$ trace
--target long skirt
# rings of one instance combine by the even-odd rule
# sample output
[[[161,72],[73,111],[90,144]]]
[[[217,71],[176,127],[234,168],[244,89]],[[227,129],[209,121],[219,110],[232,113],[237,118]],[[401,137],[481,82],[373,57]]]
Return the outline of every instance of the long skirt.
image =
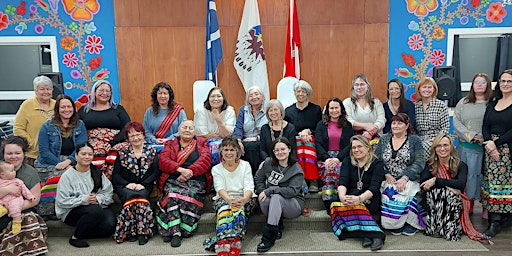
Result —
[[[436,233],[440,235],[445,239],[451,241],[460,241],[463,231],[460,220],[460,217],[462,209],[462,198],[447,188],[436,188],[426,192],[426,199],[428,207],[428,215],[426,219],[426,224],[425,233],[428,235],[432,235]]]
[[[297,160],[301,167],[303,171],[305,180],[316,180],[320,178],[319,174],[319,170],[317,166],[317,157],[314,136],[311,142],[303,143],[299,136],[296,136],[296,142]]]
[[[396,190],[396,186],[392,184],[389,184],[383,181],[381,187],[381,199],[382,203],[381,208],[381,224],[384,229],[395,229],[402,228],[406,223],[417,229],[421,230],[425,229],[424,217],[426,217],[426,213],[418,202],[419,202],[419,197],[420,187],[418,182],[408,181],[404,190],[400,193]]]
[[[205,197],[205,182],[194,180],[189,180],[186,182],[182,182],[172,179],[168,179],[165,184],[162,196],[158,203],[158,212],[156,217],[159,233],[163,236],[172,236],[173,234],[180,233],[182,237],[190,237],[193,231],[197,228],[197,224],[200,219]]]
[[[489,157],[488,153],[485,153],[485,158],[484,173],[482,187],[482,204],[490,213],[512,213],[512,163],[510,157],[510,151],[507,144],[503,144],[497,147],[499,154],[499,161],[494,161]]]
[[[331,205],[331,218],[334,235],[338,237],[339,240],[343,240],[347,238],[378,238],[385,239],[385,235],[364,204],[360,204],[353,207],[349,207],[340,202],[333,202]]]
[[[207,140],[207,144],[209,148],[211,157],[211,165],[212,167],[220,163],[221,161],[221,156],[219,150],[220,143],[222,142],[222,138],[213,138]]]
[[[37,213],[42,216],[46,216],[55,215],[55,200],[58,184],[60,177],[66,170],[57,170],[54,165],[43,165],[36,162],[35,167],[38,172],[41,182],[42,180],[43,187],[41,187],[41,195],[39,204],[35,208]],[[58,161],[64,161],[66,156],[60,156]]]
[[[21,232],[15,235],[12,234],[12,222],[10,222],[6,228],[0,234],[0,255],[5,256],[37,255],[48,253],[48,249],[46,241],[48,229],[46,224],[42,218],[38,214],[31,212],[22,213],[22,227]]]
[[[114,234],[114,238],[117,243],[122,243],[126,239],[130,237],[136,237],[139,235],[145,235],[151,237],[152,235],[152,229],[154,225],[153,220],[153,212],[150,206],[150,203],[147,198],[141,197],[129,199],[125,202],[121,211],[117,218],[117,222],[116,229]]]
[[[108,153],[110,152],[111,148],[110,141],[114,139],[116,135],[121,131],[107,128],[96,128],[88,131],[88,142],[93,146],[94,150],[93,164],[103,172],[109,180],[111,180],[113,167],[113,164],[107,164]]]
[[[257,206],[258,202],[256,197],[255,197],[245,204],[243,209],[232,209],[226,201],[220,198],[215,201],[214,208],[217,214],[216,219],[216,235],[204,241],[203,245],[205,249],[211,251],[215,250],[217,253],[222,252],[229,252],[231,251],[240,253],[241,247],[241,242],[246,234],[247,218],[253,213]]]
[[[321,190],[322,194],[322,199],[325,203],[327,210],[329,209],[331,202],[339,201],[339,197],[337,191],[341,168],[341,161],[334,169],[330,170],[326,170],[324,162],[318,161],[318,165],[321,174],[321,178],[324,183]],[[328,151],[329,157],[332,158],[336,157],[340,151]]]
[[[467,197],[473,200],[480,200],[482,180],[482,172],[484,152],[483,148],[470,148],[466,147],[462,144],[460,144],[457,151],[461,161],[467,164],[468,168],[467,182],[466,183],[465,193]]]

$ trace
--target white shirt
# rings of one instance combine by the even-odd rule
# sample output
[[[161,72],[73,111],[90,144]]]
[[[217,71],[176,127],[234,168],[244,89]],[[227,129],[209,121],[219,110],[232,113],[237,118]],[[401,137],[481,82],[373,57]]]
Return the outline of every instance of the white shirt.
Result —
[[[205,135],[209,133],[214,133],[219,134],[219,128],[211,112],[202,106],[197,108],[194,116],[195,134],[199,136]],[[221,118],[228,130],[232,133],[235,127],[236,119],[235,112],[232,106],[228,106],[228,108],[220,113]]]

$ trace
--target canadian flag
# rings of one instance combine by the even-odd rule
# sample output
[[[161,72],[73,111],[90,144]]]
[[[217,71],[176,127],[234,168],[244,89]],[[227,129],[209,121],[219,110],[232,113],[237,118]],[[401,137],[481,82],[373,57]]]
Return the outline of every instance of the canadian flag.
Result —
[[[288,20],[287,36],[285,48],[285,61],[284,66],[283,77],[295,77],[300,80],[300,71],[299,56],[300,40],[299,25],[297,15],[296,4],[296,0],[290,0],[290,4]]]

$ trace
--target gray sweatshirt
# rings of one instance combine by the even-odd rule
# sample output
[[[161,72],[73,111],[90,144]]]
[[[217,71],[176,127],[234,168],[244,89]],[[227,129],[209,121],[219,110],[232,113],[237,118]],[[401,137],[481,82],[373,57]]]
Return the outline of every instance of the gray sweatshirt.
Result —
[[[76,207],[82,205],[88,205],[88,199],[94,186],[90,171],[84,172],[79,172],[73,168],[68,168],[61,177],[58,184],[57,191],[55,208],[57,217],[64,221],[71,210]],[[113,203],[113,187],[110,181],[106,177],[105,175],[102,175],[102,187],[96,192],[96,197],[100,206],[104,208]]]

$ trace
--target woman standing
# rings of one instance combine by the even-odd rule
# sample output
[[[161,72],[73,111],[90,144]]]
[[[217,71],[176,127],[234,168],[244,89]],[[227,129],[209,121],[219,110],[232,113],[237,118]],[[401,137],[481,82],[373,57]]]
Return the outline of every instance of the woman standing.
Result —
[[[295,218],[299,216],[305,204],[305,200],[302,191],[302,185],[304,181],[304,176],[300,166],[296,161],[292,153],[292,146],[289,140],[284,137],[279,137],[273,141],[272,146],[271,157],[266,159],[263,164],[262,168],[258,170],[254,178],[256,191],[262,212],[267,218],[266,225],[264,228],[261,242],[257,246],[257,252],[266,252],[272,248],[276,239],[281,238],[282,234],[283,226],[281,218]]]
[[[409,117],[410,123],[411,123],[410,127],[414,130],[416,117],[414,105],[411,101],[405,99],[404,90],[404,85],[400,80],[395,78],[390,80],[387,85],[387,101],[383,105],[386,121],[383,131],[385,133],[391,132],[391,123],[392,117],[400,113],[406,113]]]
[[[121,243],[126,240],[130,241],[134,241],[138,239],[139,245],[144,245],[152,235],[153,221],[153,212],[150,206],[149,197],[153,189],[154,181],[159,177],[158,160],[158,156],[155,149],[149,145],[145,143],[144,138],[145,131],[143,125],[137,122],[129,122],[124,129],[127,142],[119,144],[122,145],[117,152],[117,156],[114,167],[112,181],[114,188],[120,199],[123,207],[117,219],[116,231],[114,237],[117,243]]]
[[[30,190],[36,199],[32,201],[26,200],[22,208],[22,213],[21,232],[15,235],[12,234],[12,219],[7,215],[0,217],[0,255],[11,255],[15,256],[30,255],[40,255],[48,252],[46,240],[48,229],[46,224],[42,218],[36,213],[34,207],[39,203],[41,192],[41,186],[40,179],[35,169],[29,165],[24,163],[25,154],[28,149],[28,143],[25,138],[18,136],[10,136],[2,144],[1,150],[6,163],[14,165],[16,172],[16,178],[21,179]],[[19,195],[22,189],[15,185],[0,187],[0,197],[7,195]],[[17,249],[13,253],[13,248]]]
[[[130,117],[124,108],[120,105],[113,102],[112,91],[112,86],[107,80],[98,80],[91,88],[90,98],[88,103],[80,108],[79,113],[80,119],[84,122],[88,132],[89,143],[94,147],[94,164],[106,175],[108,179],[111,179],[112,171],[111,165],[106,166],[105,162],[107,155],[112,147],[117,144],[124,141],[124,131],[121,131],[130,120]]]
[[[500,74],[498,84],[495,89],[492,99],[488,105],[484,116],[483,133],[484,143],[486,152],[484,166],[484,176],[482,188],[482,204],[488,211],[489,215],[489,225],[487,229],[484,233],[489,236],[493,237],[501,231],[500,223],[507,226],[512,212],[512,200],[508,199],[512,196],[512,191],[503,189],[512,185],[512,163],[510,159],[510,149],[512,146],[512,68],[504,71]]]
[[[343,101],[344,106],[347,113],[347,120],[351,123],[355,133],[363,136],[369,140],[380,137],[386,121],[383,106],[380,100],[371,96],[371,86],[365,74],[358,74],[353,78],[352,83],[351,97],[348,98]]]
[[[349,156],[350,144],[350,139],[353,135],[352,125],[346,120],[346,113],[342,101],[338,98],[330,98],[327,102],[321,121],[317,124],[315,132],[316,136],[316,150],[319,162],[321,173],[321,177],[324,184],[322,188],[322,198],[328,215],[330,211],[330,206],[332,202],[339,201],[337,190],[340,173],[341,163],[345,157]]]
[[[261,163],[260,154],[260,133],[262,126],[268,122],[264,109],[265,98],[260,88],[256,86],[254,86],[248,89],[246,97],[246,104],[240,108],[238,116],[236,120],[236,125],[233,134],[241,143],[242,158],[250,163],[253,173],[255,173]]]
[[[423,230],[425,226],[423,219],[425,214],[419,205],[420,199],[420,176],[425,164],[425,152],[420,138],[412,133],[411,123],[406,113],[399,113],[391,118],[391,133],[386,134],[381,137],[375,153],[385,163],[385,180],[382,184],[380,191],[382,194],[382,206],[381,223],[383,228],[390,229],[393,235],[414,235],[418,229]]]
[[[350,139],[351,146],[350,157],[345,158],[342,164],[341,176],[339,181],[338,194],[341,202],[333,202],[331,206],[331,216],[334,234],[341,240],[348,238],[363,238],[362,247],[369,247],[373,251],[379,250],[384,246],[385,235],[372,216],[379,215],[381,208],[381,195],[379,190],[381,183],[384,179],[384,166],[382,161],[376,158],[367,139],[360,135],[355,135]]]
[[[236,120],[234,109],[228,103],[223,91],[218,87],[215,87],[210,90],[206,99],[204,105],[195,110],[194,122],[196,135],[202,137],[207,140],[207,144],[211,153],[211,162],[212,166],[220,163],[220,159],[218,151],[218,147],[224,137],[231,135],[234,129]]]
[[[144,117],[145,140],[150,144],[154,145],[161,150],[166,141],[178,136],[178,126],[182,121],[187,119],[186,114],[182,106],[176,103],[174,92],[170,85],[165,82],[159,82],[154,87],[151,93],[152,105],[146,111]]]
[[[115,226],[115,216],[113,211],[107,207],[113,203],[113,188],[111,183],[101,171],[95,167],[92,163],[94,153],[91,144],[78,144],[76,147],[76,157],[77,163],[75,167],[67,170],[61,177],[57,192],[55,209],[57,216],[65,223],[76,228],[69,241],[71,245],[78,248],[89,247],[89,244],[82,239],[93,238],[99,238],[111,236],[114,232]]]
[[[297,159],[303,170],[305,179],[308,186],[309,186],[308,191],[314,193],[318,192],[318,188],[321,184],[320,180],[319,171],[317,165],[317,154],[315,146],[315,131],[317,123],[322,119],[321,107],[309,101],[312,93],[312,88],[310,84],[303,80],[299,80],[294,84],[293,89],[297,102],[287,107],[285,111],[285,120],[290,123],[293,124],[297,132],[296,140]]]
[[[29,144],[29,150],[26,155],[26,160],[29,165],[34,166],[34,162],[38,155],[38,139],[39,131],[44,122],[52,119],[54,113],[55,101],[52,99],[53,83],[50,78],[43,76],[39,76],[34,78],[33,82],[35,94],[35,97],[25,100],[21,105],[16,115],[13,127],[15,135],[21,136],[27,140]]]
[[[450,241],[460,241],[463,231],[470,239],[477,240],[486,239],[488,238],[475,230],[469,217],[470,203],[464,191],[468,169],[467,165],[459,159],[453,144],[453,140],[446,134],[439,134],[433,141],[432,147],[429,153],[429,159],[421,175],[421,186],[426,192],[426,201],[428,209],[428,215],[426,219],[426,226],[425,231],[426,235],[438,238],[443,238]]]
[[[241,153],[241,149],[236,138],[232,136],[225,137],[220,146],[221,155],[223,159],[221,163],[213,167],[212,171],[214,186],[217,193],[214,199],[214,208],[217,214],[216,229],[216,236],[206,240],[204,244],[207,249],[215,248],[217,255],[240,255],[241,246],[241,242],[245,235],[246,229],[247,217],[252,214],[257,205],[257,199],[254,195],[254,185],[252,173],[249,163],[240,159]]]
[[[483,140],[482,127],[486,106],[492,94],[491,82],[489,78],[486,74],[478,74],[473,77],[471,88],[467,97],[462,98],[457,104],[453,118],[453,123],[454,131],[459,140],[458,153],[460,159],[468,165],[468,174],[466,186],[466,194],[471,200],[471,212],[473,209],[474,200],[480,200],[482,177],[482,170],[484,151],[482,144]]]
[[[37,209],[38,213],[45,218],[55,218],[55,193],[60,176],[69,168],[76,163],[76,158],[75,145],[86,143],[88,138],[86,128],[82,120],[79,119],[74,102],[69,96],[61,94],[57,97],[54,112],[55,114],[52,120],[46,121],[42,126],[39,132],[39,154],[35,162],[35,166],[44,185],[41,190],[41,199]]]
[[[179,131],[179,136],[166,142],[164,148],[160,154],[159,159],[159,167],[162,172],[158,182],[158,186],[163,196],[159,199],[158,206],[158,211],[156,216],[159,232],[163,238],[163,242],[171,242],[172,247],[181,247],[182,237],[188,238],[192,236],[192,232],[196,229],[203,208],[207,186],[207,177],[210,176],[210,154],[204,138],[194,136],[194,123],[190,120],[185,120],[180,124]]]
[[[290,143],[292,151],[292,155],[296,155],[296,151],[295,137],[296,131],[294,125],[284,120],[284,109],[280,101],[276,99],[272,99],[267,103],[265,112],[266,116],[269,121],[268,124],[263,125],[261,129],[260,138],[260,154],[262,160],[264,160],[272,154],[273,145],[273,141],[278,138],[283,137],[287,138]]]
[[[445,103],[435,98],[437,95],[438,90],[436,82],[430,76],[421,78],[416,87],[416,101],[415,105],[416,121],[416,131],[422,140],[423,146],[426,152],[429,152],[432,141],[439,133],[449,133],[449,118],[448,109]]]

